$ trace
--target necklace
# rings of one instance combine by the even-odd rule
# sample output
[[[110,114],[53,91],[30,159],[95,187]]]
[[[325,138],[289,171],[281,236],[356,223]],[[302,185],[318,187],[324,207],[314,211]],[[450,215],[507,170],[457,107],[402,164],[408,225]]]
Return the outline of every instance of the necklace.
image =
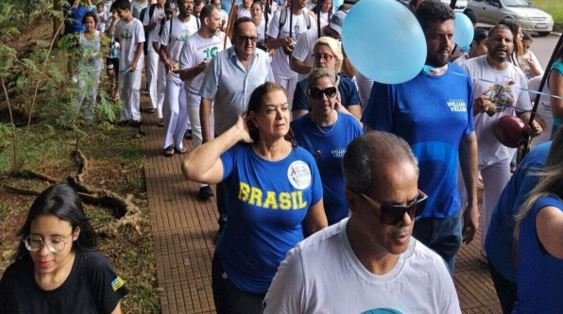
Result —
[[[338,118],[338,114],[337,114],[334,121],[330,126],[326,127],[321,126],[315,122],[315,121],[311,116],[311,119],[314,124],[319,131],[320,132],[324,135],[327,135],[332,132],[336,125]]]

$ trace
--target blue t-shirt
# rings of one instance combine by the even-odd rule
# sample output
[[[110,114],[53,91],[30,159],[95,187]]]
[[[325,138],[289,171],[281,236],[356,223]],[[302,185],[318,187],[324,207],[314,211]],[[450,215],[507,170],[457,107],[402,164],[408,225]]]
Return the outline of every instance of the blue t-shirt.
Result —
[[[520,228],[518,249],[519,255],[518,262],[517,285],[517,301],[514,309],[513,314],[522,313],[560,313],[563,309],[563,260],[550,255],[540,244],[537,234],[536,223],[537,215],[542,208],[549,206],[557,207],[563,212],[563,201],[555,196],[544,196],[537,201],[522,222]]]
[[[361,127],[354,117],[346,114],[338,113],[338,118],[335,124],[329,127],[321,127],[316,125],[308,114],[292,122],[291,127],[293,129],[295,138],[299,146],[303,147],[315,157],[323,185],[323,202],[325,211],[329,225],[336,223],[349,215],[349,208],[344,195],[344,182],[341,170],[341,161],[348,145],[352,140],[363,134]]]
[[[86,29],[83,23],[83,19],[86,14],[89,10],[85,5],[80,5],[74,8],[66,8],[72,12],[67,16],[67,18],[65,21],[65,27],[64,34],[74,34],[84,32]]]
[[[278,161],[266,161],[255,153],[250,145],[239,143],[220,156],[224,173],[223,182],[226,187],[226,203],[228,207],[229,219],[218,243],[216,251],[223,267],[233,284],[242,290],[252,293],[265,293],[270,285],[279,265],[288,251],[303,239],[302,224],[310,207],[322,199],[322,182],[314,158],[304,148],[294,147],[287,157]]]
[[[341,102],[346,108],[351,105],[360,105],[359,94],[357,88],[353,81],[343,75],[339,75],[339,79],[338,90],[340,94],[341,98]],[[307,79],[303,79],[297,83],[297,85],[295,89],[292,107],[292,111],[297,110],[310,110],[310,105],[308,101],[307,94]]]
[[[422,71],[413,79],[405,83],[393,85],[387,85],[375,82],[371,92],[370,99],[364,112],[362,120],[371,129],[390,132],[404,138],[410,145],[418,161],[420,171],[419,178],[419,188],[429,195],[426,207],[420,217],[447,218],[459,212],[461,205],[457,182],[458,166],[458,147],[463,138],[474,131],[473,117],[472,113],[473,91],[471,80],[458,65],[449,63],[447,72],[440,76],[429,76]]]
[[[558,60],[553,63],[553,64],[550,71],[555,71],[559,72],[560,73],[558,74],[563,76],[563,61],[559,60]],[[552,137],[555,134],[558,129],[563,123],[563,118],[553,117]]]
[[[538,177],[534,174],[540,169],[544,167],[551,146],[551,142],[546,142],[533,149],[522,161],[504,189],[495,208],[494,208],[488,229],[485,242],[485,250],[490,263],[495,269],[499,273],[506,279],[514,283],[516,282],[516,272],[512,255],[513,243],[514,217],[527,197],[529,192],[535,187],[538,181]]]

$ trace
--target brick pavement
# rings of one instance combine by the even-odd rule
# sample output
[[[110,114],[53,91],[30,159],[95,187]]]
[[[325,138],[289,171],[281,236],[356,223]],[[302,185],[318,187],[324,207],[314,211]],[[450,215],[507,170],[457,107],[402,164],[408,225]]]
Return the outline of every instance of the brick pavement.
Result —
[[[211,258],[214,250],[213,239],[217,228],[214,198],[206,202],[197,201],[196,194],[199,187],[196,183],[186,181],[182,176],[180,166],[183,156],[177,155],[170,158],[161,157],[162,147],[163,128],[156,127],[155,115],[145,115],[141,129],[145,134],[144,152],[145,156],[145,174],[154,242],[158,281],[160,289],[160,301],[163,314],[200,313],[214,313],[211,285]],[[458,256],[455,283],[463,312],[468,314],[479,313],[500,313],[500,307],[485,264],[479,259],[479,236],[469,246],[463,246]],[[190,147],[189,142],[185,141],[186,146]]]

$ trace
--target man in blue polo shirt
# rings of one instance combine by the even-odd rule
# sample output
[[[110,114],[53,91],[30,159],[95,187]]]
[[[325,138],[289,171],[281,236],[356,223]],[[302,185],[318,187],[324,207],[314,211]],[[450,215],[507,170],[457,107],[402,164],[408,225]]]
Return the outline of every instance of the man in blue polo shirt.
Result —
[[[413,233],[414,237],[439,254],[447,262],[449,270],[453,274],[455,262],[455,255],[461,245],[462,237],[465,243],[472,241],[478,222],[477,193],[476,189],[477,167],[477,143],[473,125],[472,110],[473,97],[471,80],[459,66],[448,62],[453,47],[454,21],[454,13],[450,8],[438,2],[423,2],[416,11],[416,16],[424,31],[428,49],[426,64],[422,71],[413,79],[401,84],[389,85],[374,83],[370,99],[363,116],[363,121],[369,128],[391,132],[403,137],[410,145],[418,161],[420,170],[419,188],[430,196],[424,210],[417,219]],[[458,161],[461,166],[468,197],[467,208],[463,211],[457,185]],[[460,216],[463,212],[463,232],[461,227]]]

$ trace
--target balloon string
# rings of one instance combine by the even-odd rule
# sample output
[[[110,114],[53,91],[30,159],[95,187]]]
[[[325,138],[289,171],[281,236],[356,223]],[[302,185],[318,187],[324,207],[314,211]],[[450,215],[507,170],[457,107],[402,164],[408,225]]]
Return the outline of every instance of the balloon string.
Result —
[[[563,97],[555,95],[548,93],[538,91],[533,89],[523,88],[516,86],[514,86],[518,89],[529,93],[551,97],[558,99],[563,99]],[[495,81],[489,80],[482,78],[471,78],[473,79],[484,82],[495,84],[502,85],[501,83]],[[462,76],[467,76],[467,74],[455,72],[453,71],[451,72],[455,75]],[[510,77],[506,76],[506,77],[511,79]]]

